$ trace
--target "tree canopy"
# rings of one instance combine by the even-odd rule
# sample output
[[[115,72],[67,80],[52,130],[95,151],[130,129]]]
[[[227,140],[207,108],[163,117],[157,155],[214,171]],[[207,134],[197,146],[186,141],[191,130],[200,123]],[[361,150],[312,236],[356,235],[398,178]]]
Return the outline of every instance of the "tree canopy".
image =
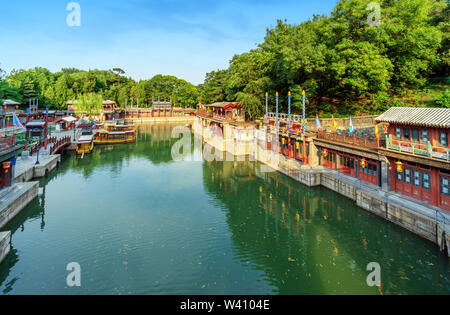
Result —
[[[268,91],[273,96],[277,90],[282,96],[292,91],[294,110],[301,107],[301,90],[306,89],[310,112],[316,113],[357,113],[380,112],[393,105],[391,95],[402,95],[409,89],[416,89],[424,87],[431,76],[448,76],[449,56],[449,7],[445,0],[379,0],[380,8],[380,24],[376,27],[369,21],[375,9],[369,6],[370,0],[341,0],[336,6],[329,16],[315,16],[309,21],[296,25],[292,25],[280,20],[274,28],[268,29],[263,43],[249,52],[234,56],[228,69],[215,71],[207,74],[205,84],[200,87],[202,101],[210,102],[225,100],[240,101],[248,112],[259,114],[264,110],[264,92]],[[281,102],[282,110],[286,110],[286,97]]]
[[[151,106],[152,99],[172,99],[175,105],[182,107],[191,107],[197,104],[199,95],[197,87],[186,81],[172,76],[158,75],[149,80],[142,80],[137,82],[130,78],[123,76],[126,72],[118,67],[111,70],[91,70],[87,71],[70,68],[63,68],[60,72],[52,73],[47,69],[38,67],[30,70],[13,70],[3,81],[0,77],[0,93],[25,104],[30,99],[39,99],[39,103],[48,108],[65,109],[67,100],[85,100],[87,105],[93,99],[101,97],[115,101],[122,107],[132,104],[138,104],[143,107]]]

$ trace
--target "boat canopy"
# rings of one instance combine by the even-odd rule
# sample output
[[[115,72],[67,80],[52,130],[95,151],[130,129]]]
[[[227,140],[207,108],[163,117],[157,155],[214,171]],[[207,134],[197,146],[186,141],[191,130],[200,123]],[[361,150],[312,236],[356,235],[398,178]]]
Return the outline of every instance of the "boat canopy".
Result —
[[[62,120],[68,123],[71,123],[77,121],[77,119],[71,116],[67,116],[67,117],[62,118]]]
[[[83,136],[82,136],[78,139],[78,143],[89,143],[93,141],[93,135],[85,135]]]

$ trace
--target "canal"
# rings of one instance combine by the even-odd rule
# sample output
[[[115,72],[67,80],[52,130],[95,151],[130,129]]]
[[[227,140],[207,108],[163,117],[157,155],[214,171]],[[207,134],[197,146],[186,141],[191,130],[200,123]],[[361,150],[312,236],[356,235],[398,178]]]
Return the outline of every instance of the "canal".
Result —
[[[0,266],[0,294],[450,294],[449,260],[432,244],[355,206],[354,202],[324,188],[308,188],[278,173],[261,173],[259,164],[252,162],[236,162],[176,161],[172,159],[171,149],[176,140],[171,138],[172,124],[140,126],[137,144],[97,147],[93,154],[82,159],[70,154],[65,155],[59,168],[40,181],[39,197],[3,229],[12,231],[11,253]],[[81,265],[81,287],[68,288],[66,265],[75,261]],[[382,287],[368,287],[366,280],[370,272],[365,269],[371,261],[381,264]],[[200,154],[193,149],[192,155]]]

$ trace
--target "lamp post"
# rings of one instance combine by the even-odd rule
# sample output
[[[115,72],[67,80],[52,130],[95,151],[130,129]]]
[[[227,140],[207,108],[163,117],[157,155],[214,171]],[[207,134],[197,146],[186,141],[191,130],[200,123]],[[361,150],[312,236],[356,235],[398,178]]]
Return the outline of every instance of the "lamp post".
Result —
[[[35,164],[35,165],[39,165],[40,164],[39,160],[39,156],[40,146],[41,140],[38,140],[37,145],[38,146],[37,151],[37,160]]]

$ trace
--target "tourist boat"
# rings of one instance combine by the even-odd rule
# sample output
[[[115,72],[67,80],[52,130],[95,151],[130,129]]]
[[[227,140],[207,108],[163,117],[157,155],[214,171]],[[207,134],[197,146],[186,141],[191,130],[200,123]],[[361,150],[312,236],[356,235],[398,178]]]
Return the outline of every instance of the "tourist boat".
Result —
[[[136,141],[136,131],[132,130],[119,131],[115,131],[101,130],[102,131],[97,131],[94,141],[95,144],[103,145],[106,144],[116,144],[131,143]]]
[[[120,124],[117,124],[113,125],[108,125],[104,128],[108,131],[111,132],[121,132],[132,131],[136,131],[136,125]]]
[[[77,154],[81,155],[85,154],[89,154],[93,151],[94,145],[94,136],[92,135],[82,135],[78,140],[76,144],[76,150]]]
[[[118,120],[112,123],[106,123],[104,127],[107,131],[114,132],[120,132],[132,130],[136,131],[137,130],[137,126],[135,124],[131,124],[129,123],[125,120]]]

